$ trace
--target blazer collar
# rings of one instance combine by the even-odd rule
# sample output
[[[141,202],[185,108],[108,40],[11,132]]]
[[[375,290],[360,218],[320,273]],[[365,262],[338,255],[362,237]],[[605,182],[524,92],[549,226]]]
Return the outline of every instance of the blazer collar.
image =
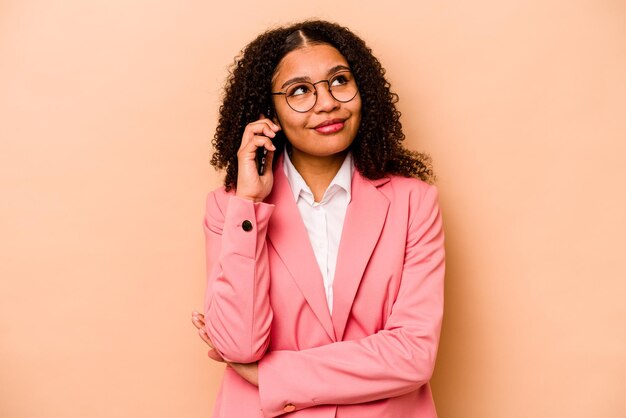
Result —
[[[276,206],[268,227],[268,237],[302,294],[331,339],[338,342],[342,339],[346,324],[361,278],[382,231],[386,218],[390,201],[376,188],[390,180],[386,178],[372,181],[365,178],[355,169],[352,179],[352,198],[347,210],[342,233],[333,285],[333,312],[332,319],[328,308],[322,278],[307,232],[299,212],[288,181],[283,169],[283,156],[281,154],[273,167],[274,182],[272,191],[265,201]]]
[[[352,199],[347,210],[340,242],[333,285],[333,311],[332,318],[335,334],[338,341],[342,341],[349,314],[363,274],[373,251],[379,239],[386,220],[390,202],[386,196],[378,190],[380,186],[388,182],[390,178],[384,178],[372,181],[362,176],[356,169],[352,181]]]
[[[268,237],[276,251],[309,305],[333,342],[336,341],[323,285],[323,279],[320,271],[304,225],[287,178],[283,169],[283,156],[281,155],[275,163],[273,173],[273,186],[272,191],[265,201],[276,206],[268,224]]]

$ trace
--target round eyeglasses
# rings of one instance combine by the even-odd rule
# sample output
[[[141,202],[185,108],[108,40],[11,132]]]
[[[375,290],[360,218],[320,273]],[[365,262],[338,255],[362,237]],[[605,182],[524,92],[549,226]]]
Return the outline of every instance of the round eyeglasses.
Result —
[[[315,106],[317,99],[317,93],[316,86],[321,83],[326,83],[332,97],[337,101],[344,103],[348,102],[355,98],[358,92],[358,87],[351,72],[347,70],[343,70],[336,73],[326,80],[321,80],[314,83],[303,81],[294,82],[288,85],[283,92],[272,92],[271,95],[283,95],[290,108],[297,112],[302,113],[308,112]]]

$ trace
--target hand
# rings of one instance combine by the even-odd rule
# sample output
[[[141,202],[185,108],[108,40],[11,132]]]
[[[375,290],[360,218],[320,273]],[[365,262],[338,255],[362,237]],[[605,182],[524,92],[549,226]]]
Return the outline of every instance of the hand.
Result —
[[[208,352],[208,356],[213,360],[221,362],[226,362],[219,353],[218,353],[208,335],[205,330],[204,316],[198,312],[194,311],[192,314],[192,322],[197,329],[198,329],[198,333],[201,338],[210,348]]]
[[[211,341],[204,328],[205,328],[204,316],[200,313],[196,311],[192,311],[192,322],[199,332],[200,337],[211,348],[208,353],[208,356],[215,361],[224,362],[230,367],[234,369],[238,374],[250,383],[258,387],[258,362],[248,364],[236,363],[230,363],[225,361],[219,353],[215,349]]]
[[[238,158],[238,174],[236,195],[242,198],[258,202],[263,201],[272,190],[273,182],[272,164],[274,153],[276,149],[271,140],[281,128],[275,123],[261,114],[259,119],[247,125],[242,136],[241,144],[237,154]],[[260,147],[265,147],[268,151],[266,158],[266,169],[263,175],[259,177],[256,161],[256,150]]]

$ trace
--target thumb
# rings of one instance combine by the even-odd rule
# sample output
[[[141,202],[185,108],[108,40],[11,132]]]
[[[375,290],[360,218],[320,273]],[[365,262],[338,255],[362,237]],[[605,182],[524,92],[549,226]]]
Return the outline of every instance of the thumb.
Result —
[[[225,362],[225,361],[221,355],[214,349],[210,349],[207,356],[213,360],[220,362]]]

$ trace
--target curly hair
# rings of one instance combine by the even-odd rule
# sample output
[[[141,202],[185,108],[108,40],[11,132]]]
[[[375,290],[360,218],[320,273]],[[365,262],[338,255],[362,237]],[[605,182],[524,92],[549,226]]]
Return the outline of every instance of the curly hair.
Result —
[[[210,163],[218,169],[226,169],[224,184],[227,190],[236,188],[237,174],[237,154],[245,127],[258,119],[260,114],[267,114],[272,111],[271,82],[276,69],[284,56],[295,49],[314,44],[327,44],[337,49],[346,59],[356,80],[362,100],[361,122],[355,138],[350,147],[356,168],[366,178],[377,179],[389,174],[419,178],[430,183],[435,180],[430,157],[425,154],[405,149],[401,143],[405,138],[400,120],[401,113],[395,107],[399,96],[391,91],[390,84],[385,77],[385,70],[365,42],[346,28],[334,23],[316,20],[309,20],[284,27],[270,30],[260,35],[243,49],[236,58],[226,83],[223,102],[219,110],[219,121],[212,143],[215,150]],[[279,131],[273,141],[276,147],[276,157],[284,148],[286,138],[283,132]]]

